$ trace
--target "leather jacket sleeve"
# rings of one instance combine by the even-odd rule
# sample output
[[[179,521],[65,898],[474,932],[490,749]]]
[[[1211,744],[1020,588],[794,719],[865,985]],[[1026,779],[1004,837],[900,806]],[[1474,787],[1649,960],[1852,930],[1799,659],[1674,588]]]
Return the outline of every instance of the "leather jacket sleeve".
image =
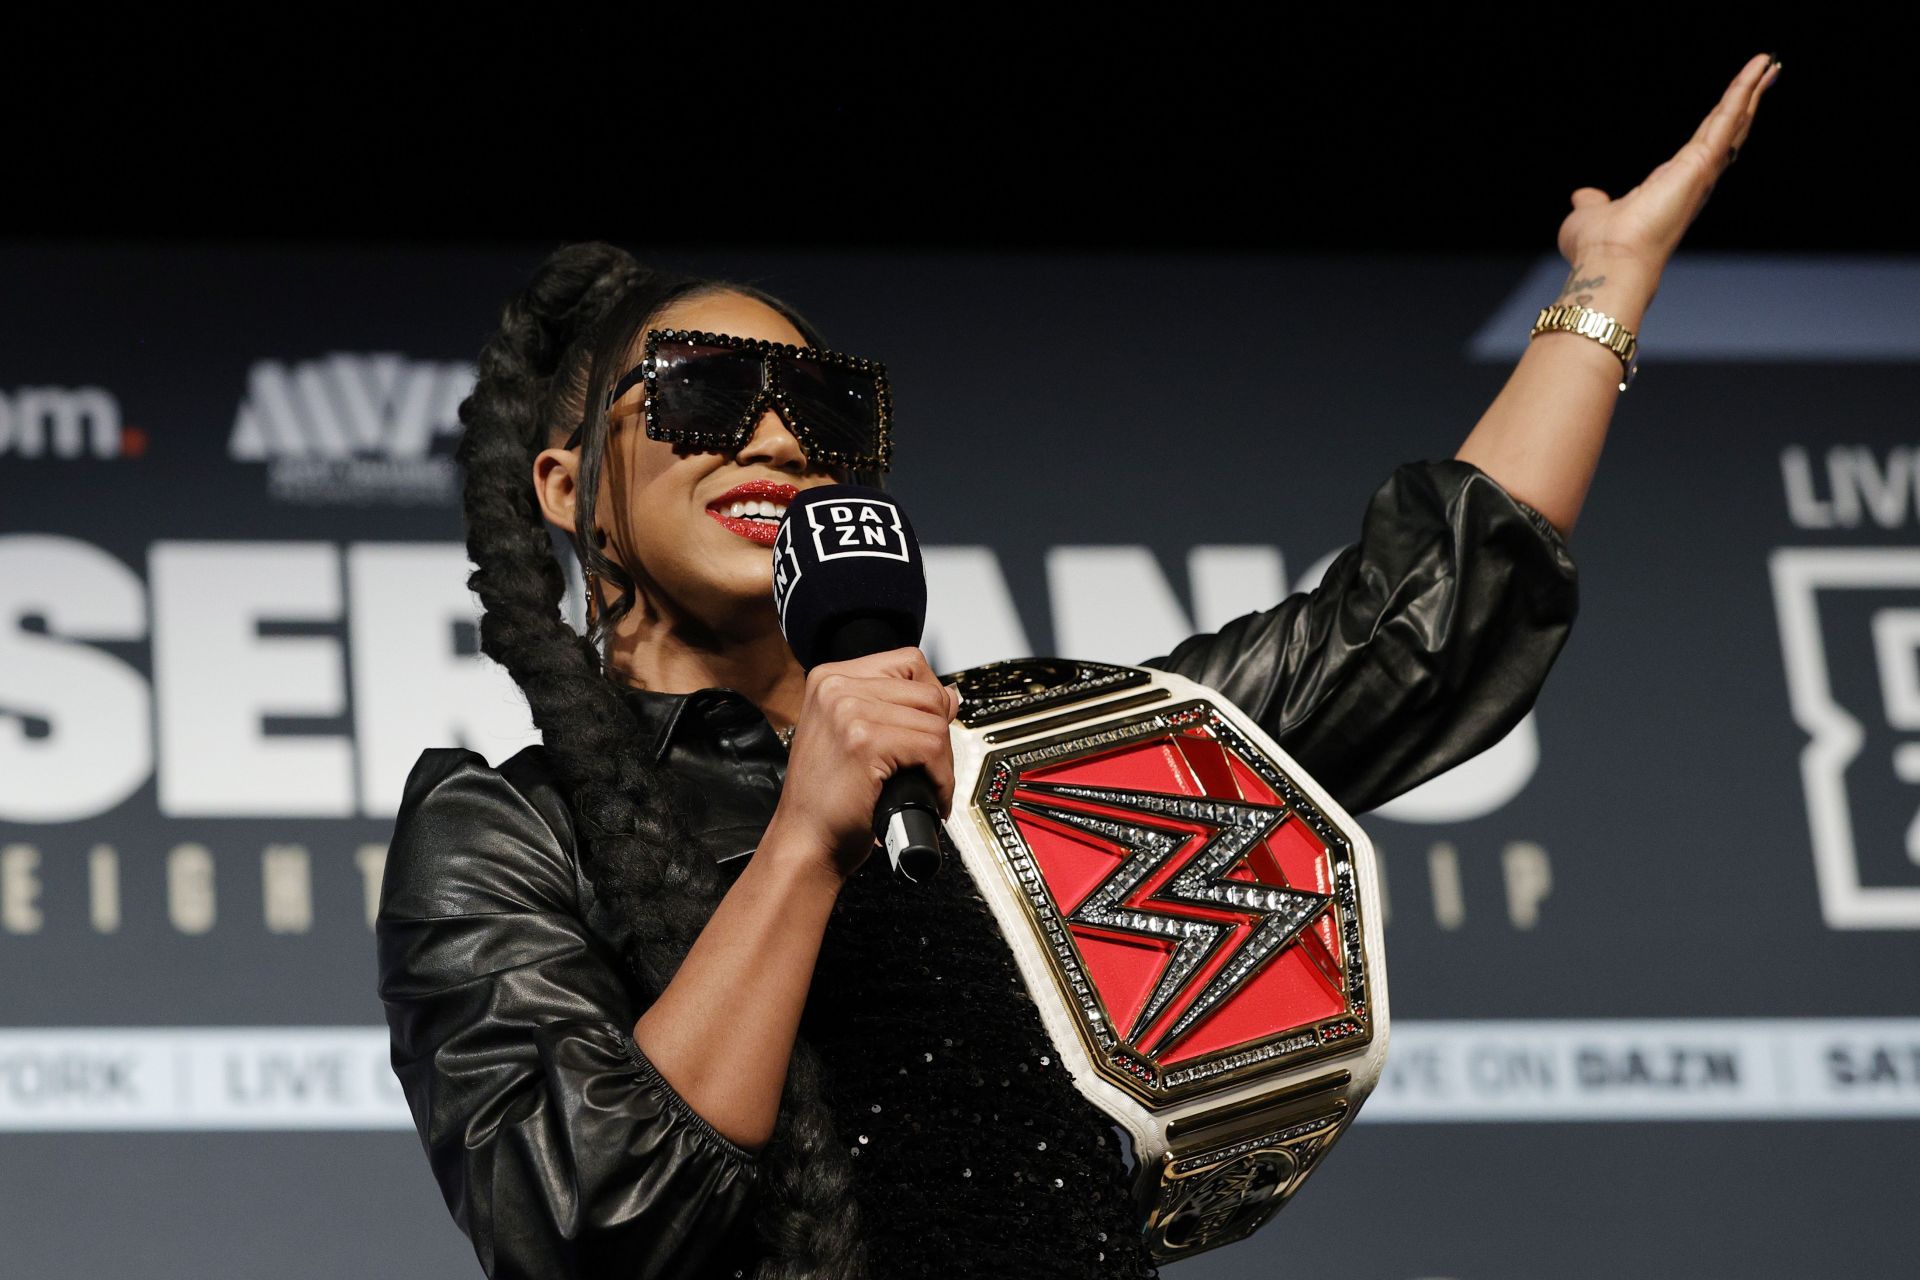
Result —
[[[757,1157],[714,1131],[651,1065],[630,1036],[637,1014],[611,949],[583,924],[569,852],[541,807],[475,752],[456,748],[425,751],[408,779],[385,869],[376,926],[380,991],[391,1033],[391,1058],[444,1198],[489,1277],[695,1277],[712,1264],[717,1243],[746,1230],[758,1180]]]
[[[1569,633],[1578,606],[1577,570],[1557,530],[1537,511],[1513,498],[1489,475],[1467,461],[1449,459],[1402,464],[1377,490],[1366,508],[1359,541],[1340,552],[1317,587],[1183,641],[1168,655],[1142,662],[1207,684],[1252,717],[1350,813],[1364,813],[1488,748],[1513,728],[1530,709]]]

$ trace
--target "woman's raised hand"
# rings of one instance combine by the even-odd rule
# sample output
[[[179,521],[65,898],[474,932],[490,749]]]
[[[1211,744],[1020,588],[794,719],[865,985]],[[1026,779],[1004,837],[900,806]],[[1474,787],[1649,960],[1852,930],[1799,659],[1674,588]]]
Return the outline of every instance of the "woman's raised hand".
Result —
[[[1615,200],[1597,188],[1583,187],[1571,193],[1572,209],[1557,233],[1560,252],[1574,265],[1616,258],[1632,259],[1658,277],[1719,177],[1734,160],[1753,123],[1761,95],[1778,76],[1781,64],[1763,53],[1750,60],[1729,85],[1722,98],[1677,153],[1652,171],[1642,182]]]
[[[828,867],[843,881],[859,869],[876,845],[871,826],[881,787],[894,772],[911,765],[923,766],[935,787],[943,818],[952,810],[954,771],[948,725],[958,710],[959,692],[940,683],[919,647],[907,646],[847,661],[819,664],[810,670],[790,749],[782,795],[762,846],[780,845]]]

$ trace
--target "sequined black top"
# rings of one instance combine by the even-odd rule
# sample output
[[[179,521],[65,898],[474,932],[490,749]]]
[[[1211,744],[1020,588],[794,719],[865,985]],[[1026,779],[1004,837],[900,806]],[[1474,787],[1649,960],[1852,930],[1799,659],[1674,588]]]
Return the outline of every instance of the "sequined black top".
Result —
[[[390,848],[376,925],[380,992],[391,1029],[391,1059],[447,1205],[490,1277],[750,1277],[761,1249],[752,1229],[759,1161],[710,1127],[654,1068],[630,1036],[644,1001],[619,962],[626,926],[602,908],[579,864],[571,814],[538,746],[492,767],[470,749],[429,749],[409,775]],[[873,858],[844,887],[825,932],[801,1029],[823,1055],[875,1277],[1151,1277],[1119,1134],[1061,1070],[1004,942],[965,873],[903,887]],[[1370,499],[1359,540],[1336,557],[1320,585],[1142,662],[1199,680],[1240,706],[1352,813],[1369,810],[1497,742],[1531,707],[1577,613],[1576,567],[1552,525],[1472,465],[1452,459],[1401,465]],[[787,753],[758,708],[737,691],[712,687],[683,695],[626,690],[652,752],[695,785],[700,851],[737,876],[774,812]]]

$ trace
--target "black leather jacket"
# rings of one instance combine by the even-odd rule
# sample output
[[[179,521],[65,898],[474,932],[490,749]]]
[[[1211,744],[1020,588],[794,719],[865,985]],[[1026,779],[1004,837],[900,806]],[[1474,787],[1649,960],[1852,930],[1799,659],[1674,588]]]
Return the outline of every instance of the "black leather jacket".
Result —
[[[379,988],[391,1030],[391,1058],[445,1201],[490,1277],[705,1277],[750,1273],[757,1250],[749,1223],[759,1174],[756,1157],[710,1127],[651,1065],[630,1036],[645,1001],[619,961],[625,926],[601,908],[576,856],[573,819],[538,746],[491,767],[470,749],[428,749],[408,777],[387,860],[377,921]],[[1492,745],[1529,710],[1577,614],[1577,569],[1552,525],[1472,465],[1451,459],[1401,465],[1369,501],[1359,542],[1338,555],[1321,584],[1140,663],[1192,677],[1241,707],[1352,813],[1368,810]],[[700,852],[738,874],[768,823],[780,793],[786,755],[761,711],[736,690],[711,688],[683,695],[626,690],[653,752],[697,781]]]

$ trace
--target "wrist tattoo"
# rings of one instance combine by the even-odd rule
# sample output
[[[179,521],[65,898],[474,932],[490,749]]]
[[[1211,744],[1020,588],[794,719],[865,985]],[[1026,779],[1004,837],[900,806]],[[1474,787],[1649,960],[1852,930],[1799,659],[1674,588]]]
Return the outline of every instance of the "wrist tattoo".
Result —
[[[1593,299],[1591,291],[1605,284],[1607,278],[1604,274],[1582,279],[1579,274],[1583,265],[1576,262],[1557,296],[1556,302],[1568,300],[1569,294],[1579,294],[1570,300],[1581,306],[1589,305]]]

